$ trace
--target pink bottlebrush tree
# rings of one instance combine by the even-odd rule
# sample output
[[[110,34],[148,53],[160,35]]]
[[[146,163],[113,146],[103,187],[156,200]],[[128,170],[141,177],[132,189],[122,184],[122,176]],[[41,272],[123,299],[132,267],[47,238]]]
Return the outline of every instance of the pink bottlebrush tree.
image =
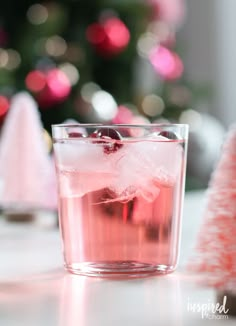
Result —
[[[46,144],[43,138],[43,128],[36,102],[28,93],[23,92],[14,96],[12,100],[10,109],[5,121],[1,134],[0,151],[0,204],[3,208],[15,211],[29,210],[38,208],[49,209],[56,209],[56,191],[54,169],[51,158],[49,157]]]
[[[205,273],[204,282],[221,290],[232,292],[234,288],[236,294],[236,123],[230,129],[222,149],[222,154],[210,181],[208,193],[208,198],[202,227],[199,234],[195,258],[190,265],[190,269],[196,272]]]

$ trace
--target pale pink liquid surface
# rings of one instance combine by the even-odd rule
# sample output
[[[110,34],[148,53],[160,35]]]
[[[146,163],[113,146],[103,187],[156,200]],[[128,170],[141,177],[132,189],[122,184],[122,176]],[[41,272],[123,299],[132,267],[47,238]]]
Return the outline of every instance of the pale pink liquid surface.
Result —
[[[63,239],[65,264],[67,269],[72,272],[93,275],[116,275],[120,276],[125,275],[137,276],[152,273],[166,273],[174,270],[178,259],[179,237],[184,176],[184,151],[182,146],[183,142],[174,140],[169,143],[174,142],[179,148],[178,162],[173,161],[173,165],[178,164],[177,174],[171,180],[167,177],[151,180],[158,192],[153,195],[130,191],[128,195],[117,198],[116,192],[112,188],[102,186],[107,179],[108,186],[113,177],[112,172],[81,171],[77,168],[71,169],[59,162],[57,168],[59,180],[59,205],[60,225]],[[83,193],[87,188],[86,184],[97,184],[96,190]],[[68,187],[74,188],[72,192],[67,193]],[[110,159],[113,154],[109,154],[106,159]],[[113,174],[120,173],[114,170]]]

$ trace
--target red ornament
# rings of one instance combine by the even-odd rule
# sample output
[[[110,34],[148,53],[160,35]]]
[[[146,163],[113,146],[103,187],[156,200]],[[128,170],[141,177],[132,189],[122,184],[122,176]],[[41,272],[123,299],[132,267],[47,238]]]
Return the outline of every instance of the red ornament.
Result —
[[[29,72],[25,80],[26,85],[29,90],[36,93],[42,91],[46,85],[46,75],[42,72],[38,70],[34,70],[34,71]]]
[[[124,23],[119,19],[115,17],[110,17],[100,24],[96,23],[92,24],[87,28],[86,35],[88,40],[102,56],[112,56],[121,53],[127,46],[129,42],[130,38],[130,33],[128,29]]]
[[[86,36],[89,42],[95,46],[100,44],[104,42],[106,37],[105,31],[103,26],[102,25],[98,23],[93,23],[95,24],[92,24],[88,27],[86,32]]]

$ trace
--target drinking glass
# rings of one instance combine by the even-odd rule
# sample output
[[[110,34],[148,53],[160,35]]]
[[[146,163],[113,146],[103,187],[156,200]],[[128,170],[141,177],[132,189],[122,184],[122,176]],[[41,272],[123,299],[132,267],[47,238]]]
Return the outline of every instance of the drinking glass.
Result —
[[[181,124],[112,125],[92,124],[62,124],[52,126],[59,198],[59,223],[63,241],[65,268],[70,272],[84,275],[116,278],[141,277],[156,274],[164,274],[174,271],[178,261],[181,224],[181,220],[185,183],[186,159],[186,152],[188,133],[188,126]]]

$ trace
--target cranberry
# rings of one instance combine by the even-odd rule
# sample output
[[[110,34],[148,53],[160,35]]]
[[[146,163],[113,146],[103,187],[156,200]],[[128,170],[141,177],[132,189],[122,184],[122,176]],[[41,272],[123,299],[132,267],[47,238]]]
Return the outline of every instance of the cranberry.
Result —
[[[91,138],[97,138],[97,131],[95,131],[88,136]]]
[[[70,138],[79,138],[84,137],[86,136],[79,132],[69,132],[68,134]]]
[[[100,141],[97,143],[103,143],[104,153],[108,154],[116,152],[118,149],[122,147],[122,144],[115,142],[110,142],[109,140],[113,139],[114,140],[121,140],[122,138],[118,131],[114,130],[116,129],[108,128],[101,128],[97,130],[90,135],[91,138],[95,138],[100,139],[105,141]]]
[[[174,132],[168,131],[163,131],[159,133],[159,135],[169,139],[176,140],[174,139],[178,139],[178,138]]]
[[[119,132],[114,129],[110,128],[100,128],[100,129],[96,131],[97,137],[98,138],[109,137],[111,139],[121,140],[122,137],[121,136],[119,133]]]

